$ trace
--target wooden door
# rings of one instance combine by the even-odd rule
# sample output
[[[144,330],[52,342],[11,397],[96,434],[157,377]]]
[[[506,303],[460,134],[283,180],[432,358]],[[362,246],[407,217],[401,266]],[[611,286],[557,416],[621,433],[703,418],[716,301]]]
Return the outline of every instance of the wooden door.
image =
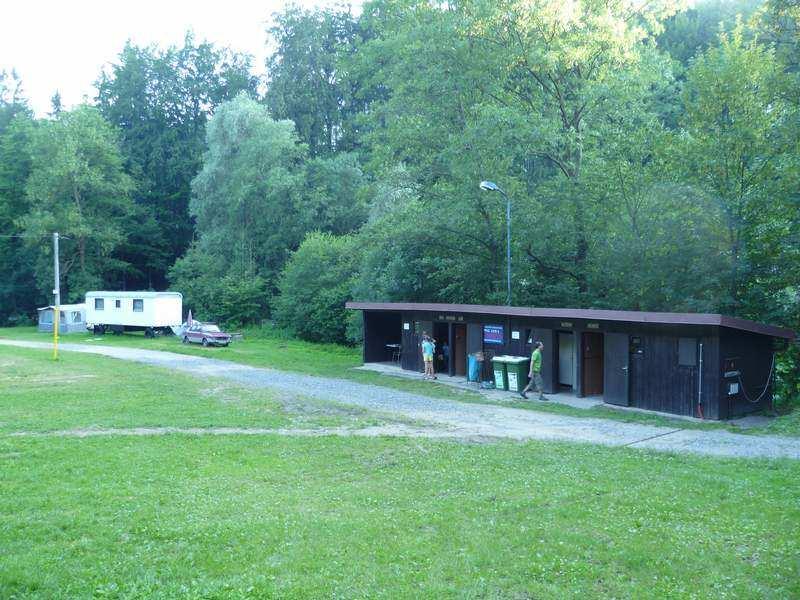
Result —
[[[604,337],[604,388],[603,392],[604,402],[622,406],[629,406],[629,334],[615,333],[606,333]]]
[[[587,396],[603,395],[603,334],[595,332],[584,332],[582,335],[582,382],[583,394]]]
[[[406,370],[418,371],[421,360],[420,353],[418,349],[421,340],[415,329],[415,322],[403,318],[403,326],[401,346],[401,367]],[[408,328],[406,330],[406,324],[408,324]]]

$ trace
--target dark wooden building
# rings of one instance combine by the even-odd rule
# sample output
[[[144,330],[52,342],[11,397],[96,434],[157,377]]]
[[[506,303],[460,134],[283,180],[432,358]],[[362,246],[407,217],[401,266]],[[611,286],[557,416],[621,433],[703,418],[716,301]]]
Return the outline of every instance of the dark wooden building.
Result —
[[[729,419],[769,406],[772,398],[771,380],[775,352],[796,336],[791,330],[720,315],[443,304],[349,302],[347,308],[363,311],[364,341],[364,362],[384,362],[398,356],[403,369],[422,371],[420,336],[425,331],[436,338],[440,347],[446,342],[450,350],[448,360],[438,368],[452,375],[466,375],[468,353],[484,352],[486,376],[492,355],[530,355],[535,339],[544,342],[542,373],[547,393],[565,392],[583,396],[602,396],[605,403],[710,419]]]

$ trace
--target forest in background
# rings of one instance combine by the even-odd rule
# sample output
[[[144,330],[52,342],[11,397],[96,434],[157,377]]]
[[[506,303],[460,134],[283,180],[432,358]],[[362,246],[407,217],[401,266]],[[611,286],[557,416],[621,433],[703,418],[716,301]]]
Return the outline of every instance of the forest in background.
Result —
[[[478,188],[484,178],[497,182],[512,199],[513,305],[722,313],[800,329],[800,6],[796,0],[711,0],[689,8],[675,0],[633,3],[628,0],[467,0],[463,1],[373,0],[357,15],[347,7],[312,10],[290,7],[273,17],[266,82],[254,77],[251,58],[186,36],[183,47],[157,48],[126,44],[113,64],[98,75],[94,100],[66,111],[55,93],[50,115],[35,119],[24,97],[24,79],[11,72],[0,75],[0,324],[28,323],[38,307],[52,302],[52,231],[62,233],[62,299],[76,301],[89,289],[176,289],[199,318],[246,324],[270,318],[303,338],[320,341],[358,341],[358,327],[342,308],[346,299],[501,304],[505,302],[505,200]],[[781,398],[800,397],[797,346],[783,353],[779,366]]]

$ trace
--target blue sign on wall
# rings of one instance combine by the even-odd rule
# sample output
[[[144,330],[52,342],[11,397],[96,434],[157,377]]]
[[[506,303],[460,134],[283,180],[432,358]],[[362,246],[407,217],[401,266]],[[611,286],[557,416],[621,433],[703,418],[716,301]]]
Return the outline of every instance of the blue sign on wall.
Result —
[[[483,330],[483,342],[486,344],[491,344],[500,345],[504,344],[504,327],[495,325],[484,325]]]

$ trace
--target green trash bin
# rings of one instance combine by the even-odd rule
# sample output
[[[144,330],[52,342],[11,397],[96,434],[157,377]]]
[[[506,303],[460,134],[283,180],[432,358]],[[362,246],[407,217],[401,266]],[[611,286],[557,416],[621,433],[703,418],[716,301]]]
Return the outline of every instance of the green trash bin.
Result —
[[[527,384],[529,368],[529,361],[528,357],[512,356],[505,359],[505,363],[507,374],[508,390],[514,392],[518,392],[524,389]]]
[[[508,390],[508,376],[506,368],[506,364],[507,356],[494,356],[492,360],[495,388],[499,390]]]

